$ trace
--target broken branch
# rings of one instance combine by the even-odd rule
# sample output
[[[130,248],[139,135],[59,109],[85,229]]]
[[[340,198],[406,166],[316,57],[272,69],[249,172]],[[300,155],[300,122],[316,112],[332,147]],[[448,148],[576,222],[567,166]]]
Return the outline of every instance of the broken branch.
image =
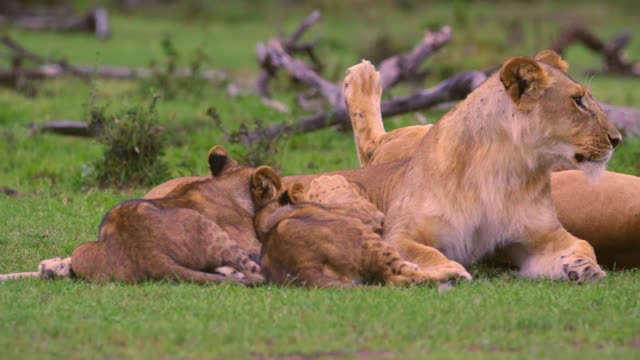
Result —
[[[623,52],[624,47],[628,44],[631,38],[631,34],[627,32],[623,32],[608,42],[602,40],[589,30],[583,27],[575,27],[566,31],[560,35],[552,47],[553,50],[559,53],[564,52],[569,46],[575,42],[579,42],[589,49],[604,56],[604,64],[603,69],[598,72],[629,76],[640,77],[640,62],[630,62],[626,57]]]
[[[422,40],[419,44],[415,46],[411,52],[390,57],[382,61],[378,67],[381,78],[383,89],[387,89],[404,80],[410,79],[416,76],[419,68],[426,58],[449,42],[452,36],[452,32],[450,26],[443,26],[440,30],[433,32],[426,31]]]

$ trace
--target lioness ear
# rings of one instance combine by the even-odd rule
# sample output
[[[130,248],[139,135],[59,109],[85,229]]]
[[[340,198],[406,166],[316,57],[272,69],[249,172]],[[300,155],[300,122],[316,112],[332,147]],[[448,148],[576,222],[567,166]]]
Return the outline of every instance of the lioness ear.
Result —
[[[548,81],[546,73],[542,68],[535,60],[525,57],[513,57],[503,64],[500,74],[500,78],[508,94],[516,104],[520,104],[522,98],[526,95],[535,99],[539,97],[543,93]]]
[[[305,200],[305,194],[303,185],[299,183],[292,183],[287,189],[279,198],[279,204],[281,205],[296,204]]]
[[[234,160],[230,158],[226,149],[220,145],[216,145],[209,150],[208,155],[208,160],[210,172],[213,177],[218,177],[224,172],[228,170],[233,168],[238,167],[238,163]]]
[[[253,195],[258,200],[268,201],[269,200],[274,199],[282,187],[281,179],[270,166],[259,166],[252,176],[251,182]]]
[[[535,57],[535,60],[546,63],[564,72],[566,72],[569,66],[567,62],[563,60],[559,54],[552,50],[548,49],[539,52]]]

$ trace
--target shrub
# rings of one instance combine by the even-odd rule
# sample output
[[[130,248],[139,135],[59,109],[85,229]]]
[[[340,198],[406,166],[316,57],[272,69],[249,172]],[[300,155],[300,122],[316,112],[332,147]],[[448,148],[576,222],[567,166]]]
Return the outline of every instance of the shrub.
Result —
[[[95,164],[96,180],[100,186],[113,186],[117,187],[144,186],[152,185],[165,180],[168,176],[168,167],[162,159],[166,140],[161,128],[158,124],[158,116],[156,110],[157,97],[154,97],[149,107],[135,106],[111,116],[106,114],[104,108],[92,107],[91,111],[90,126],[103,128],[98,138],[104,146],[103,158]]]

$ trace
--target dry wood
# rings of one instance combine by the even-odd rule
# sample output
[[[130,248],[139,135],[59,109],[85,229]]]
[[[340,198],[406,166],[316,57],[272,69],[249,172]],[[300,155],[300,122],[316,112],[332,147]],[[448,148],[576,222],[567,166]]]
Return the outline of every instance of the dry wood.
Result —
[[[7,16],[0,16],[0,24],[6,23],[29,30],[66,32],[71,31],[86,31],[94,33],[99,38],[108,38],[110,35],[110,31],[107,11],[103,8],[95,8],[80,16],[70,16],[62,14],[50,13],[46,13],[30,14],[18,16],[13,16],[10,14]]]
[[[627,59],[623,52],[624,48],[629,42],[631,38],[631,34],[627,32],[619,34],[607,43],[586,28],[577,26],[569,29],[560,35],[551,48],[558,53],[564,52],[569,46],[575,42],[579,42],[591,50],[602,55],[604,59],[604,65],[602,71],[590,71],[593,72],[598,72],[629,76],[640,77],[640,62],[632,62]]]
[[[90,130],[88,123],[80,121],[60,120],[53,120],[55,121],[50,121],[43,124],[31,125],[31,133],[49,133],[81,137],[92,137],[96,135]]]
[[[158,70],[147,68],[136,68],[117,66],[109,66],[77,65],[69,64],[65,59],[50,59],[34,53],[25,48],[6,35],[2,35],[0,39],[0,44],[6,47],[10,52],[13,65],[13,69],[0,69],[0,85],[8,86],[15,83],[17,79],[37,80],[67,76],[74,76],[87,78],[94,77],[117,79],[134,79],[147,78],[155,75]],[[211,81],[218,81],[226,79],[226,73],[222,71],[210,70],[204,70],[194,74],[192,70],[187,68],[181,68],[174,71],[172,75],[177,78],[187,78],[196,77]],[[40,66],[24,67],[24,62],[36,63]]]
[[[304,19],[298,27],[287,40],[280,39],[279,42],[285,44],[280,46],[287,54],[302,53],[307,54],[313,63],[316,70],[322,69],[322,65],[319,59],[316,55],[313,49],[319,39],[305,43],[299,43],[302,37],[307,30],[321,18],[319,10],[314,10]],[[277,59],[273,59],[273,55],[269,47],[262,43],[256,44],[256,51],[257,61],[261,70],[256,83],[256,88],[259,95],[266,98],[270,98],[271,94],[269,87],[270,80],[274,77],[280,64]]]
[[[394,98],[382,103],[381,108],[383,116],[387,117],[409,112],[426,109],[443,102],[462,99],[486,79],[486,75],[479,71],[468,71],[456,75],[440,83],[432,88],[424,90],[412,95]],[[336,110],[304,117],[297,120],[292,124],[281,124],[275,125],[249,133],[239,139],[243,144],[250,144],[262,137],[273,138],[281,135],[308,132],[339,124],[348,124],[349,116],[347,110],[343,107]]]
[[[416,77],[420,66],[430,55],[445,45],[451,40],[452,32],[450,26],[444,26],[439,30],[434,32],[426,31],[421,42],[413,48],[410,52],[393,56],[386,59],[381,62],[378,67],[381,77],[383,89],[387,89],[402,81]]]

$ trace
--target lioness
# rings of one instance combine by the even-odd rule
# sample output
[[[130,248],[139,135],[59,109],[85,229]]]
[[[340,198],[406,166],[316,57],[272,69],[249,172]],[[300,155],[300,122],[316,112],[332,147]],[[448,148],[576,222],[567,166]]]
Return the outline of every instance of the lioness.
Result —
[[[562,171],[551,174],[552,198],[561,223],[569,232],[588,241],[594,247],[600,263],[619,268],[640,266],[640,178],[606,171],[597,182],[589,181],[585,175],[578,171]],[[385,132],[380,110],[380,103],[382,91],[378,74],[369,62],[364,61],[348,70],[349,74],[345,80],[345,96],[350,112],[358,156],[362,167],[387,163],[408,158],[418,149],[422,140],[433,125],[411,126]],[[568,101],[566,96],[556,98],[544,97],[539,100],[540,106],[548,107],[557,112],[550,115],[562,121],[563,114],[570,117],[576,106],[564,107],[559,104]],[[505,107],[500,101],[510,104],[511,100],[505,96],[491,100],[499,95],[494,88],[484,87],[475,91],[483,108],[491,101],[494,107]],[[568,65],[555,53],[548,51],[539,54],[538,59],[554,67],[556,71],[551,74],[552,80],[556,77],[563,78],[562,73],[566,72]],[[479,110],[469,106],[453,111],[452,115],[464,117],[466,111],[473,112]],[[575,167],[575,160],[560,165],[566,168]],[[612,141],[612,147],[619,140],[615,132]],[[571,80],[566,91],[576,87]],[[589,165],[588,161],[580,161],[580,166]],[[609,146],[604,138],[600,145]],[[559,86],[567,83],[562,81]]]
[[[423,283],[432,278],[415,264],[402,260],[396,250],[376,233],[375,228],[380,229],[383,216],[368,200],[358,194],[342,176],[319,177],[310,184],[310,194],[314,199],[331,203],[336,200],[349,199],[349,204],[323,205],[317,202],[306,201],[303,186],[298,183],[291,184],[285,190],[279,177],[267,166],[257,169],[253,191],[256,207],[255,227],[262,245],[261,264],[268,281],[282,284],[291,283],[309,286],[326,287],[352,287],[360,283],[378,282],[393,284]]]
[[[492,76],[428,130],[413,155],[388,168],[385,179],[375,186],[384,188],[384,199],[377,199],[379,207],[387,210],[383,237],[398,248],[402,256],[424,268],[447,264],[449,258],[466,265],[494,252],[499,247],[507,247],[512,261],[519,266],[521,275],[527,277],[548,277],[581,282],[601,279],[605,274],[598,265],[593,249],[588,243],[573,236],[562,227],[555,212],[551,195],[551,169],[556,163],[571,164],[594,176],[602,172],[621,136],[586,89],[565,74],[566,64],[554,51],[543,51],[534,58],[514,57],[505,62],[500,71]],[[345,94],[349,97],[355,92],[379,92],[379,78],[372,66],[363,64],[351,68],[345,83]],[[374,109],[370,107],[360,108],[351,102],[349,109],[351,117],[357,119],[367,118]],[[372,115],[379,117],[379,109]]]
[[[230,281],[246,284],[263,280],[259,265],[251,259],[248,254],[258,254],[258,243],[253,226],[253,206],[250,193],[250,180],[254,173],[254,168],[239,166],[220,145],[211,149],[208,155],[211,172],[215,179],[207,179],[179,185],[162,198],[127,200],[115,206],[105,215],[100,226],[98,240],[80,245],[69,258],[44,260],[41,264],[38,272],[3,275],[3,279],[31,276],[49,277],[54,276],[73,276],[96,282],[117,280],[134,283],[149,280],[167,279],[201,283]],[[230,267],[240,272],[245,276],[224,276],[235,274],[213,273],[222,266]]]

